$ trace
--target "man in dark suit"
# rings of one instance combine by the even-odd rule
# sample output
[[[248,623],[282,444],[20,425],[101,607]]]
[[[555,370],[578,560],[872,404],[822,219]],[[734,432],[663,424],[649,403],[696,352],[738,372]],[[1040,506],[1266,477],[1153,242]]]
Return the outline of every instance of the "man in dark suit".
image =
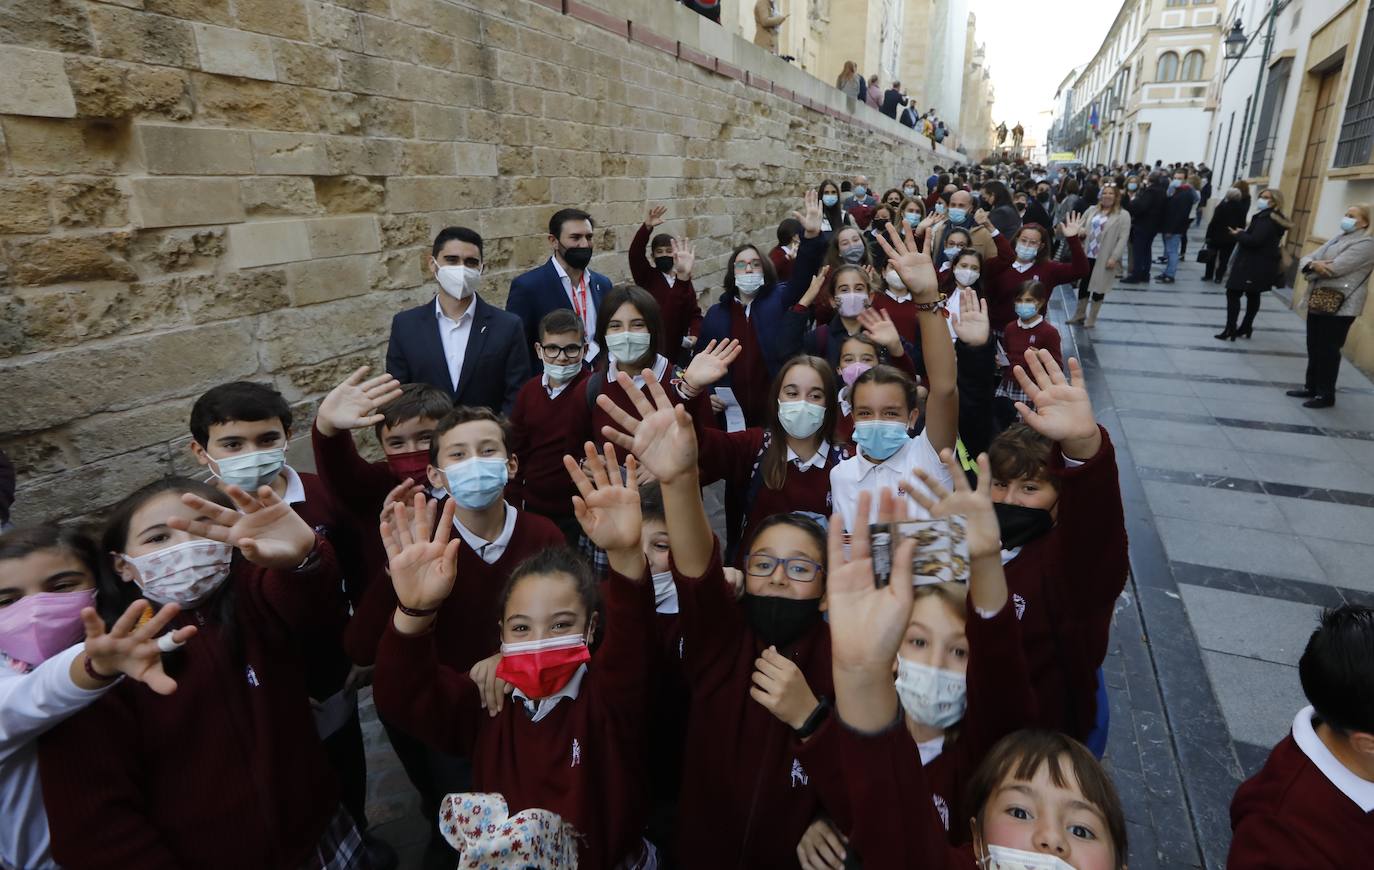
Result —
[[[577,209],[570,208],[557,211],[548,222],[548,240],[553,254],[546,263],[516,277],[512,282],[506,305],[506,311],[519,317],[524,326],[525,345],[531,371],[542,371],[542,363],[534,355],[534,347],[539,338],[539,324],[545,315],[556,309],[572,309],[583,322],[588,338],[587,361],[594,362],[601,348],[591,338],[596,332],[596,318],[602,299],[612,286],[610,278],[588,269],[593,251],[594,224],[590,214]]]
[[[898,106],[905,106],[909,99],[901,93],[901,82],[894,81],[892,85],[884,94],[880,111],[891,118],[896,119]]]
[[[430,267],[440,288],[434,300],[396,314],[393,319],[386,361],[387,371],[403,383],[424,382],[446,390],[457,405],[486,407],[498,412],[508,412],[529,373],[528,352],[520,319],[490,304],[477,295],[483,263],[483,240],[477,232],[464,227],[447,227],[434,240]]]

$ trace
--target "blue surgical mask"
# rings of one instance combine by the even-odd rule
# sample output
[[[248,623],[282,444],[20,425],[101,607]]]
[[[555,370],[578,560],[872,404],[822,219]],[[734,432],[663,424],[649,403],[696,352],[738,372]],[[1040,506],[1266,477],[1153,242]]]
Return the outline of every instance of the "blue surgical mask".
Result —
[[[1257,208],[1261,211],[1269,209],[1271,206],[1271,201],[1262,198],[1257,201]]]
[[[946,204],[942,201],[936,201],[934,208],[937,214],[946,214]]]
[[[943,253],[946,260],[952,260],[963,250],[961,246],[957,246],[944,247]]]
[[[1034,318],[1039,313],[1039,305],[1033,302],[1018,302],[1014,304],[1014,310],[1018,318],[1024,321]]]
[[[228,485],[235,485],[251,493],[261,486],[269,484],[277,477],[284,465],[285,448],[274,448],[248,453],[242,453],[212,460],[211,473]]]
[[[893,455],[910,440],[905,422],[891,421],[861,421],[854,426],[854,440],[865,457],[879,461],[884,461]]]
[[[835,194],[826,194],[821,197],[822,204],[827,208],[835,206],[838,202],[838,196]]]
[[[1127,189],[1130,191],[1136,191],[1138,188],[1138,183],[1134,182],[1129,182],[1127,185]]]
[[[916,188],[912,187],[904,187],[903,192],[906,197],[911,198],[916,195]]]
[[[1346,216],[1341,219],[1340,226],[1342,232],[1349,233],[1355,230],[1357,225],[1357,222],[1356,218]]]
[[[853,195],[857,198],[863,198],[867,193],[867,188],[863,185],[857,185],[853,187]]]
[[[960,207],[949,206],[947,210],[948,219],[953,223],[958,224],[964,223],[967,217],[967,209]]]
[[[450,494],[461,507],[471,510],[481,510],[490,506],[500,497],[508,481],[508,468],[507,459],[503,457],[487,458],[475,457],[444,467],[443,471]]]
[[[578,375],[582,368],[582,362],[572,363],[561,365],[543,361],[544,372],[551,382],[563,383],[571,380]]]
[[[778,403],[778,419],[786,433],[795,438],[809,438],[821,427],[825,413],[825,407],[806,401],[780,401]]]
[[[627,331],[606,335],[606,344],[609,351],[618,363],[629,363],[641,359],[649,349],[651,339],[648,332],[631,332]]]
[[[914,213],[905,213],[903,217],[908,226],[915,227],[921,219],[919,214],[912,212]]]
[[[1015,249],[1016,254],[1018,259],[1023,262],[1028,262],[1036,259],[1039,252],[1038,246],[1024,245],[1018,244]]]

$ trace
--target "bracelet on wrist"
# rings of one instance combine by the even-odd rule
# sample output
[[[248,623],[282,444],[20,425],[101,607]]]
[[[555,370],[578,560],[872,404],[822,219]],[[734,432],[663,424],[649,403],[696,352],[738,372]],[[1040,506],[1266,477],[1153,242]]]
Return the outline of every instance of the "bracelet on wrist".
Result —
[[[314,569],[320,561],[321,537],[318,531],[316,531],[313,544],[309,552],[299,565],[295,566],[292,570],[295,573],[303,573]]]
[[[83,668],[88,677],[97,682],[111,682],[117,679],[121,675],[117,672],[111,675],[102,674],[95,670],[92,659],[89,653],[85,653]]]
[[[914,306],[918,312],[929,312],[938,310],[944,308],[948,301],[948,295],[944,293],[940,293],[935,301],[925,302],[916,302]]]
[[[800,727],[794,729],[794,735],[800,739],[806,739],[813,735],[827,719],[831,709],[831,704],[828,698],[822,697],[815,708]]]
[[[414,618],[423,618],[431,616],[437,613],[439,609],[438,607],[428,608],[413,608],[409,607],[403,603],[398,602],[397,609],[404,615]]]

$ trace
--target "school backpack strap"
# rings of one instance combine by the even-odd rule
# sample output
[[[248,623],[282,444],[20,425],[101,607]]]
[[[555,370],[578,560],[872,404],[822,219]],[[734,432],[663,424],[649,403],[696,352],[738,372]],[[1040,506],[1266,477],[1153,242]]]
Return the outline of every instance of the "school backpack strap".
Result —
[[[771,443],[771,431],[765,428],[761,445],[757,452],[752,465],[750,478],[745,495],[745,517],[755,501],[763,485],[761,469],[761,463],[768,450]]]
[[[594,369],[589,375],[585,391],[587,406],[589,411],[594,410],[596,406],[596,398],[602,391],[605,383],[606,377],[604,373]]]

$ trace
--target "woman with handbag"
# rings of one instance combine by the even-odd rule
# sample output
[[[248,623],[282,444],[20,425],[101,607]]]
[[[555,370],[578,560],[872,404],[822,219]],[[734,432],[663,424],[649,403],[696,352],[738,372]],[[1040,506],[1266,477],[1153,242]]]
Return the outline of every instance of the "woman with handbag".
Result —
[[[1258,209],[1245,230],[1227,229],[1238,248],[1230,276],[1227,280],[1227,326],[1214,338],[1233,341],[1238,337],[1251,338],[1253,323],[1260,306],[1261,294],[1277,285],[1283,270],[1282,238],[1293,222],[1282,212],[1283,196],[1278,189],[1264,188],[1257,197]],[[1241,296],[1247,300],[1245,318],[1237,328]]]
[[[1301,270],[1308,280],[1307,309],[1307,337],[1308,363],[1304,388],[1287,391],[1288,396],[1306,399],[1302,406],[1309,408],[1333,407],[1341,350],[1351,325],[1364,307],[1371,272],[1374,268],[1374,237],[1370,236],[1371,210],[1370,204],[1357,204],[1348,208],[1340,223],[1341,232],[1301,260]]]
[[[1115,281],[1125,256],[1127,240],[1130,234],[1131,216],[1120,204],[1118,188],[1106,185],[1100,191],[1098,203],[1089,209],[1083,220],[1087,228],[1085,250],[1091,274],[1079,282],[1077,309],[1067,324],[1093,327],[1107,292]]]
[[[1231,255],[1236,244],[1229,231],[1231,227],[1244,228],[1250,205],[1248,186],[1244,180],[1237,180],[1214,209],[1206,230],[1206,246],[1209,251],[1209,259],[1206,263],[1203,281],[1213,280],[1218,284],[1223,282]]]

